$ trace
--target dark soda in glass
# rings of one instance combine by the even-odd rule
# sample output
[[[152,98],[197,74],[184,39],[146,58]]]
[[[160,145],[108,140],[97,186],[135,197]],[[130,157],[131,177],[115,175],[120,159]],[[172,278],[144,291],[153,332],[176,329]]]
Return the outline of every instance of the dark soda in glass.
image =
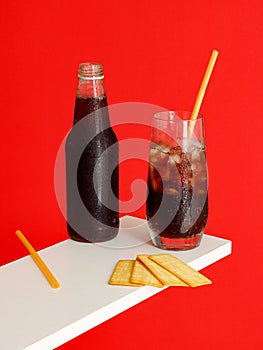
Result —
[[[181,139],[180,145],[175,141],[166,143],[157,139],[157,142],[152,142],[150,152],[150,159],[148,175],[148,195],[146,205],[146,214],[152,240],[155,246],[163,249],[180,250],[190,249],[198,246],[201,240],[208,217],[208,203],[207,180],[206,157],[204,144],[193,140],[186,139]],[[159,132],[159,136],[163,133]]]

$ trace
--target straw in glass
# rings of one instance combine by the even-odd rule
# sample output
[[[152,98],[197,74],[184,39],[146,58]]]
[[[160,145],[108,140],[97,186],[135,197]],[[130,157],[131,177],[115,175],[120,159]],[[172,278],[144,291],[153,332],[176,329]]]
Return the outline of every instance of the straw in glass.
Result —
[[[190,140],[195,124],[195,120],[197,119],[201,106],[205,93],[207,86],[213,70],[219,52],[215,50],[213,50],[207,67],[200,87],[197,96],[192,113],[190,119],[191,120],[189,124],[188,137]]]

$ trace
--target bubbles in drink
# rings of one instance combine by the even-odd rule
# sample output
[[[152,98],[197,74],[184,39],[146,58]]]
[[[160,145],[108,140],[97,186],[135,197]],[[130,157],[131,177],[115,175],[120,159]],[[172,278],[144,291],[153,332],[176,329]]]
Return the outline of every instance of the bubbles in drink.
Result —
[[[160,248],[163,244],[168,249],[167,241],[171,242],[171,249],[175,248],[172,245],[173,239],[188,238],[193,238],[201,234],[206,224],[208,212],[207,195],[206,160],[204,147],[200,143],[186,139],[174,147],[170,147],[162,143],[156,144],[152,144],[150,152],[150,161],[148,179],[147,218],[151,230],[154,234],[153,240]]]

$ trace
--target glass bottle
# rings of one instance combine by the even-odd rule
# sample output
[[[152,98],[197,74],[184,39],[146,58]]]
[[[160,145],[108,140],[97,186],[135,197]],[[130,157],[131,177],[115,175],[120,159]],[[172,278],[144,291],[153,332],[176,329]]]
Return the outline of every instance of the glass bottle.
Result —
[[[67,138],[66,147],[67,201],[67,228],[69,236],[74,240],[85,242],[101,242],[109,240],[113,238],[117,235],[119,228],[119,205],[118,200],[119,182],[118,159],[118,140],[110,124],[108,109],[107,99],[103,82],[103,68],[101,64],[97,63],[81,63],[79,66],[78,76],[79,80],[76,96],[73,126]]]

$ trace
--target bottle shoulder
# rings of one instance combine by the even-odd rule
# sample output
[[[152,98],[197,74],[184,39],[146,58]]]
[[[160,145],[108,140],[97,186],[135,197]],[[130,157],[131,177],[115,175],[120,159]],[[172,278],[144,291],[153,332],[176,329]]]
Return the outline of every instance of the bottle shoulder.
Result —
[[[112,148],[113,153],[118,153],[118,140],[116,135],[111,127],[101,132],[92,134],[89,129],[88,133],[83,132],[83,129],[80,129],[80,132],[75,132],[74,127],[68,135],[66,141],[66,152],[69,152],[73,154],[78,154],[85,153],[91,155],[89,156],[98,157],[105,152],[108,148]]]

